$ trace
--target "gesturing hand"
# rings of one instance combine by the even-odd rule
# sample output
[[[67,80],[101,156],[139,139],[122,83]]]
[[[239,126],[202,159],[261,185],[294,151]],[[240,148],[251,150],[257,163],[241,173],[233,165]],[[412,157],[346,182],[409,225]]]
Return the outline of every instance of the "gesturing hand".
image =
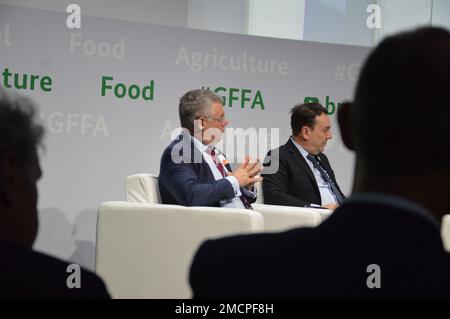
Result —
[[[234,176],[238,180],[240,187],[246,186],[250,188],[253,187],[254,183],[262,181],[262,177],[256,175],[261,172],[260,160],[258,158],[256,162],[250,162],[249,156],[246,156],[244,162],[232,173],[228,173],[229,176]]]

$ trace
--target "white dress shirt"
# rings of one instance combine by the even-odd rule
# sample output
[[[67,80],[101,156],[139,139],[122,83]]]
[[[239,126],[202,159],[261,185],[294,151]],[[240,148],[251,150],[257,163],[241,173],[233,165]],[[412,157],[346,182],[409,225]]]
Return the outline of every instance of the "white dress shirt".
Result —
[[[315,168],[313,164],[307,157],[309,153],[305,150],[302,146],[295,142],[292,137],[291,140],[300,152],[311,169],[314,175],[319,188],[319,190],[322,202],[322,206],[330,204],[334,204],[338,205],[338,203],[333,192],[332,192],[329,184],[325,182],[321,175],[319,170]],[[311,203],[315,206],[320,206],[320,203]]]
[[[220,206],[230,208],[237,208],[246,209],[240,198],[241,194],[239,183],[237,179],[233,176],[223,177],[221,173],[214,162],[210,154],[206,151],[208,146],[204,144],[194,137],[192,137],[194,144],[201,153],[207,164],[208,164],[215,179],[215,180],[219,180],[223,178],[227,179],[231,184],[234,191],[235,197],[229,200],[224,200],[220,201]],[[220,159],[225,157],[220,154],[216,156]],[[228,172],[227,168],[223,165],[226,174]],[[219,149],[215,148],[216,152]]]

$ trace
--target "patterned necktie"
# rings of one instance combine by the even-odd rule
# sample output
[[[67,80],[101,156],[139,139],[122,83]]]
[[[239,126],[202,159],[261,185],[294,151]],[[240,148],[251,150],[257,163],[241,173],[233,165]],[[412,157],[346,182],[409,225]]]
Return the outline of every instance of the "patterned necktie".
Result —
[[[334,183],[320,163],[316,156],[312,155],[313,154],[308,154],[307,157],[313,164],[314,167],[320,172],[321,176],[325,182],[329,185],[339,205],[341,205],[343,201],[343,198]]]
[[[223,165],[219,160],[214,148],[208,148],[207,151],[208,154],[210,154],[216,166],[223,177],[226,177],[225,169]],[[253,210],[252,206],[251,205],[245,197],[244,195],[241,195],[240,198],[245,208]]]
[[[218,157],[216,153],[214,148],[208,148],[207,151],[211,156],[216,166],[223,177],[227,177],[226,176],[225,170],[223,165],[218,159]]]

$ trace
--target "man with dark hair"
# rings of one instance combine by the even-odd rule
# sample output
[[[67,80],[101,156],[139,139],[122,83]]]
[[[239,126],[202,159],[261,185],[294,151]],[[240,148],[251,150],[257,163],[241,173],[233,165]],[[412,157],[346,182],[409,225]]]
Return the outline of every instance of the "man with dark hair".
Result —
[[[168,204],[175,204],[187,206],[210,206],[234,208],[251,209],[251,205],[256,199],[256,194],[252,191],[254,183],[263,180],[258,175],[260,169],[258,161],[249,164],[249,157],[233,173],[224,155],[215,145],[219,142],[228,123],[225,117],[222,99],[216,94],[211,91],[198,89],[189,91],[180,98],[179,111],[181,126],[185,129],[165,150],[162,155],[158,182],[163,203]]]
[[[28,100],[22,98],[10,99],[0,90],[0,298],[110,298],[103,281],[94,274],[81,269],[80,276],[80,288],[69,288],[67,280],[71,273],[66,271],[69,264],[38,252],[31,250],[36,237],[38,228],[37,197],[37,189],[36,184],[41,176],[41,172],[38,155],[38,151],[44,131],[43,127],[34,122],[35,110]]]
[[[191,269],[190,281],[195,297],[284,297],[288,298],[303,297],[395,297],[450,297],[450,254],[445,251],[440,234],[440,225],[443,215],[450,212],[450,160],[448,156],[450,144],[450,32],[437,28],[424,28],[386,38],[370,55],[361,72],[355,95],[354,105],[346,102],[337,115],[344,144],[356,152],[356,163],[353,195],[327,219],[316,228],[299,228],[276,234],[260,234],[232,237],[205,242],[195,256]]]
[[[264,161],[264,166],[269,169],[274,162],[278,162],[278,170],[273,173],[264,168],[262,175],[264,179],[263,183],[264,203],[269,204],[306,207],[321,207],[333,209],[340,205],[345,197],[338,186],[335,176],[327,157],[322,153],[328,140],[332,138],[330,121],[325,108],[318,103],[307,103],[296,105],[291,111],[291,119],[292,137],[282,146],[276,150],[271,150]]]

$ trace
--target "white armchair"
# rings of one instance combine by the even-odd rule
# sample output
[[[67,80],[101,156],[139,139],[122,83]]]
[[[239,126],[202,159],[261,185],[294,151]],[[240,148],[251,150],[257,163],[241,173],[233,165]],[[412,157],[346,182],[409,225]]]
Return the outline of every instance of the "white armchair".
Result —
[[[262,183],[258,182],[255,185],[258,195],[257,201],[252,205],[254,209],[262,214],[264,219],[265,231],[281,231],[291,228],[305,226],[314,227],[329,216],[333,211],[325,209],[306,208],[287,206],[271,205],[263,204],[263,198]],[[161,203],[161,199],[159,191],[158,178],[156,175],[148,174],[135,174],[127,177],[127,183],[126,188],[128,201],[134,202],[154,204]]]
[[[191,298],[191,293],[188,283],[188,273],[193,256],[201,242],[209,238],[245,233],[262,232],[264,227],[262,215],[253,211],[234,209],[203,207],[188,207],[173,205],[153,204],[143,204],[124,202],[108,202],[102,204],[99,209],[97,229],[96,271],[106,282],[110,292],[114,298]]]
[[[151,174],[137,174],[133,175],[127,176],[126,180],[126,184],[127,202],[148,203],[153,204],[162,203],[161,196],[159,191],[158,180],[158,176]]]

